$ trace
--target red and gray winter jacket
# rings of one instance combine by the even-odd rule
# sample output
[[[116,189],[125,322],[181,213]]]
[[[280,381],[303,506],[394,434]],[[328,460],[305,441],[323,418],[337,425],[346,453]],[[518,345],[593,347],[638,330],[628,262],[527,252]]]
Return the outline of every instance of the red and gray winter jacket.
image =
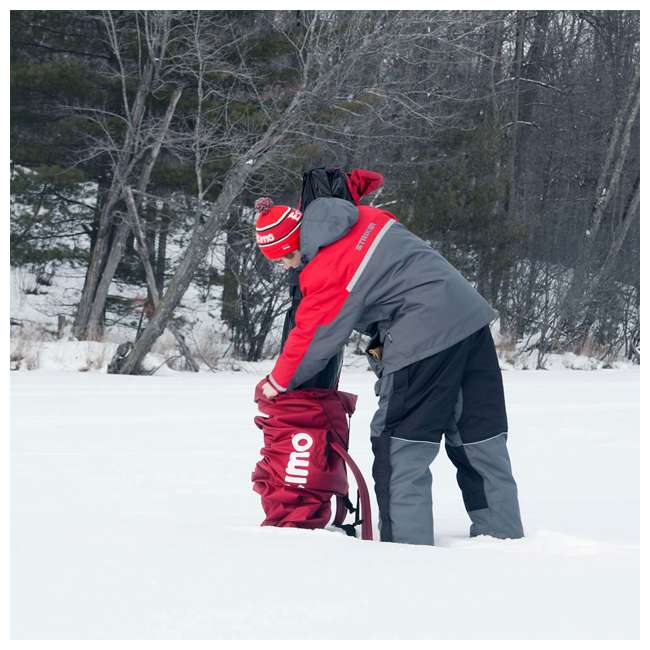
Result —
[[[493,320],[497,314],[464,277],[432,247],[410,232],[387,211],[367,206],[357,206],[339,198],[319,198],[310,203],[304,213],[300,238],[300,249],[307,263],[300,274],[300,288],[303,296],[296,313],[295,324],[269,377],[272,384],[280,391],[293,389],[320,371],[341,348],[353,330],[378,335],[378,342],[383,345],[382,362],[372,364],[378,375],[392,372],[453,345]]]

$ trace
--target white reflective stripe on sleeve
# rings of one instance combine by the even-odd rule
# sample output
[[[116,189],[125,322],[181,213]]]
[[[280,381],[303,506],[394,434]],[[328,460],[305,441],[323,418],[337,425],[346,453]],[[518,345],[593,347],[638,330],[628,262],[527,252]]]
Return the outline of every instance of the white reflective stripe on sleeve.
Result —
[[[355,273],[347,286],[347,290],[349,293],[353,289],[371,258],[383,237],[391,226],[395,223],[395,219],[389,219],[378,234],[372,243],[369,249]]]
[[[268,377],[269,382],[272,384],[275,389],[281,392],[286,392],[287,388],[282,386],[275,380],[271,374],[269,374]]]

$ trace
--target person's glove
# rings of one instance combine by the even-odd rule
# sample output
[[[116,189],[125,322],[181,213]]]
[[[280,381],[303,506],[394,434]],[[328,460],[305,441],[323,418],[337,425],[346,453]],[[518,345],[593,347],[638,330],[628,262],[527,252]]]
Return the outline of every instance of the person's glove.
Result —
[[[267,399],[272,399],[276,397],[279,393],[270,382],[267,376],[262,379],[257,385],[255,391],[255,402],[262,398]]]

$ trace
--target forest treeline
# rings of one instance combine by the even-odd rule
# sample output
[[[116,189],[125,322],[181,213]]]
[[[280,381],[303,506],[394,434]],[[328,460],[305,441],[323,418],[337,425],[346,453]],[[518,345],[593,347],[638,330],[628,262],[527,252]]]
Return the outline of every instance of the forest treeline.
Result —
[[[196,367],[175,310],[191,282],[200,276],[223,287],[220,316],[231,332],[235,353],[251,361],[260,358],[272,322],[287,305],[286,278],[259,256],[252,239],[253,201],[263,194],[296,205],[303,172],[318,165],[379,170],[387,181],[370,201],[393,212],[408,227],[436,247],[471,280],[499,312],[502,337],[537,351],[540,367],[548,353],[566,351],[640,359],[639,204],[639,11],[500,11],[11,11],[11,146],[12,184],[11,243],[12,265],[49,269],[71,261],[85,270],[85,283],[75,310],[74,336],[96,341],[104,337],[106,308],[112,279],[127,276],[147,287],[147,319],[112,367],[116,372],[137,373],[145,355],[165,328],[173,333],[190,367]],[[210,266],[208,253],[216,240],[226,242],[225,266],[220,269]],[[181,256],[170,265],[168,237],[183,232]]]

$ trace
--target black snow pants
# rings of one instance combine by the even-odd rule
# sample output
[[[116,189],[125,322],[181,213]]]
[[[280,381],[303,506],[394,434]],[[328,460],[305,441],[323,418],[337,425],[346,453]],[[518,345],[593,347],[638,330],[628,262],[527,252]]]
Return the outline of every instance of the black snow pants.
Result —
[[[438,453],[444,434],[446,453],[457,469],[457,479],[471,523],[469,536],[488,535],[500,538],[518,538],[523,536],[517,490],[506,445],[508,428],[501,372],[489,327],[485,327],[445,350],[381,377],[376,388],[380,404],[371,424],[372,446],[374,455],[373,474],[378,505],[381,541],[432,545],[434,541],[430,466]]]

